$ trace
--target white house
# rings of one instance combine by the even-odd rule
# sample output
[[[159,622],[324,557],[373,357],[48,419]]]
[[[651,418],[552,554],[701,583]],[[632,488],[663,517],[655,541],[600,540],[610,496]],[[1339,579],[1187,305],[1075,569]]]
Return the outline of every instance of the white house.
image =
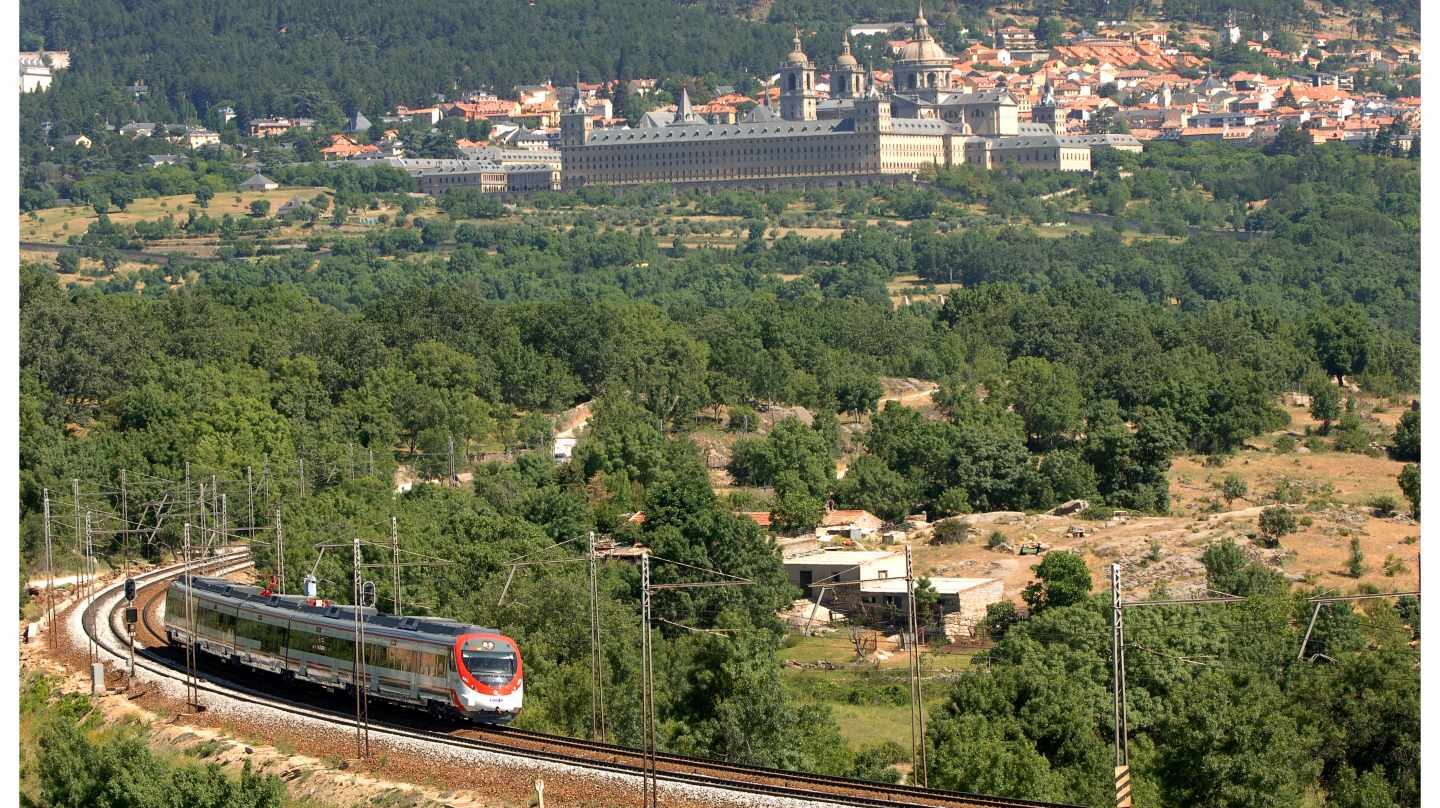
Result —
[[[860,582],[892,578],[903,578],[905,574],[905,560],[902,554],[884,551],[821,550],[785,558],[782,562],[790,582],[801,589],[806,597],[813,600],[820,596],[824,584],[838,584],[826,597],[827,602],[836,597],[841,601],[858,601]]]
[[[573,457],[573,452],[578,442],[578,438],[568,436],[566,437],[555,437],[553,444],[553,457],[556,463],[568,462]]]
[[[277,189],[280,184],[258,172],[251,177],[240,184],[239,189],[246,191],[265,191]]]

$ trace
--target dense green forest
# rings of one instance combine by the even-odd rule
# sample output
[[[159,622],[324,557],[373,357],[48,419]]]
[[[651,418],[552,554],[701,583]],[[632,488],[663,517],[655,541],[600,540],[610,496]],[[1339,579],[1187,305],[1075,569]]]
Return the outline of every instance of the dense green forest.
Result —
[[[1295,660],[1310,610],[1309,592],[1288,593],[1284,577],[1248,558],[1233,542],[1213,545],[1204,556],[1209,587],[1248,597],[1244,604],[1216,608],[1160,607],[1127,610],[1125,624],[1131,762],[1136,804],[1171,806],[1419,806],[1419,653],[1419,603],[1413,598],[1323,612],[1305,655],[1323,654],[1320,664]],[[1108,594],[1090,595],[1091,580],[1082,560],[1068,553],[1051,553],[1040,567],[1041,583],[1029,619],[1012,626],[1000,622],[1003,638],[987,655],[988,669],[963,674],[944,705],[931,719],[933,786],[1104,806],[1113,798]]]
[[[585,588],[582,565],[552,565],[518,575],[501,603],[507,561],[532,552],[579,559],[574,546],[546,549],[592,530],[651,547],[659,581],[692,580],[716,569],[755,581],[749,587],[662,593],[656,600],[661,746],[738,761],[877,777],[875,750],[848,748],[828,713],[781,687],[776,655],[785,635],[773,614],[793,597],[773,542],[733,511],[769,509],[785,527],[814,525],[828,498],[885,515],[1047,508],[1066,499],[1164,513],[1169,462],[1179,452],[1224,453],[1285,422],[1275,395],[1332,376],[1389,396],[1418,388],[1418,161],[1330,147],[1288,153],[1181,147],[1101,166],[1097,176],[953,172],[928,185],[875,194],[706,194],[704,209],[745,218],[749,234],[734,248],[661,247],[653,209],[702,203],[664,188],[545,195],[525,222],[497,221],[465,199],[441,200],[454,220],[420,212],[361,237],[317,237],[314,250],[159,267],[92,286],[61,286],[51,265],[21,267],[21,548],[27,571],[38,557],[42,488],[68,492],[72,477],[110,488],[123,468],[135,479],[266,473],[263,513],[282,508],[290,571],[316,564],[316,544],[354,535],[382,539],[394,515],[406,548],[454,561],[406,579],[407,607],[502,626],[526,648],[528,726],[583,735],[589,724],[589,631],[573,604]],[[1222,547],[1207,559],[1216,589],[1256,596],[1251,604],[1204,613],[1159,610],[1137,616],[1131,711],[1138,793],[1162,805],[1417,805],[1415,615],[1388,608],[1328,612],[1318,642],[1333,664],[1293,663],[1305,606],[1279,581]],[[1106,612],[1065,561],[1048,559],[1028,620],[994,622],[1003,639],[955,688],[931,724],[933,785],[1100,804],[1110,783]],[[1011,205],[1017,222],[1058,213],[1024,201],[1067,184],[1088,200],[1124,193],[1140,207],[1191,213],[1200,232],[1156,239],[1104,227],[1057,239],[963,207]],[[638,741],[638,573],[619,563],[604,570],[605,662],[614,739]],[[812,426],[793,419],[737,442],[729,470],[750,492],[718,498],[692,430],[749,427],[732,416],[775,404],[804,405],[816,415]],[[939,380],[939,421],[893,405],[875,414],[863,439],[844,436],[843,420],[876,407],[880,375]],[[595,413],[571,463],[552,462],[550,414],[590,399]],[[829,240],[768,236],[801,200],[812,210],[842,211],[845,233]],[[452,443],[474,482],[393,493],[397,465],[444,477]],[[904,274],[942,285],[945,300],[893,306],[887,285]],[[158,559],[177,537],[168,526],[144,549],[102,534],[96,546],[113,560],[132,550]],[[80,241],[102,251],[144,236],[103,218]],[[336,199],[393,194],[380,176],[337,180]],[[863,224],[867,212],[905,210],[912,224]],[[318,577],[347,581],[347,563],[326,555]],[[840,482],[833,461],[845,443],[857,455]],[[730,407],[729,425],[716,427],[715,405]]]

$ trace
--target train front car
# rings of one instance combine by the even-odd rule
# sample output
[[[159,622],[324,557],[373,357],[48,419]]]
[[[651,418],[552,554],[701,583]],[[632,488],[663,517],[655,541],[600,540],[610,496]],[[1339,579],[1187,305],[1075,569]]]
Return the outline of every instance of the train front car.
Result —
[[[459,675],[455,690],[456,705],[464,716],[472,721],[488,723],[508,723],[518,715],[523,703],[523,663],[517,644],[505,635],[485,632],[463,634],[456,638],[454,646],[455,669]]]

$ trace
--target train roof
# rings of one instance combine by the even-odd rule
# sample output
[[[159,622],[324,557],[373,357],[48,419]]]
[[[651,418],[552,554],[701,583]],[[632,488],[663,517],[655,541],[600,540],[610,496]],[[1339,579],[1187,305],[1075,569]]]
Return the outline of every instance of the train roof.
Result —
[[[191,581],[195,591],[242,602],[248,605],[291,611],[310,619],[324,619],[347,625],[353,625],[356,607],[352,605],[317,604],[302,595],[264,594],[260,587],[236,583],[222,578],[192,576]],[[477,626],[442,617],[381,614],[372,607],[363,607],[361,611],[362,620],[368,626],[413,632],[418,634],[453,638],[468,633],[486,632],[500,634],[498,629]],[[176,579],[176,584],[184,584],[182,579]]]

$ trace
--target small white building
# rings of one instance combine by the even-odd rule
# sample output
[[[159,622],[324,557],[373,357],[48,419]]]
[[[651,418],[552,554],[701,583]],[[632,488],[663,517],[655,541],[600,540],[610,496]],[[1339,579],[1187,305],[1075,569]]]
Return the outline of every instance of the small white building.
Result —
[[[258,172],[248,179],[239,184],[239,188],[244,191],[263,191],[274,190],[278,188],[280,184]]]
[[[19,64],[19,71],[18,88],[21,93],[40,92],[48,89],[53,80],[53,73],[50,67],[42,63],[28,63],[22,58]]]
[[[568,462],[572,458],[574,450],[579,440],[574,437],[555,437],[553,444],[553,457],[556,463]]]
[[[817,599],[825,584],[838,584],[825,597],[826,602],[853,602],[859,599],[860,582],[898,577],[902,584],[905,573],[905,560],[902,554],[885,551],[843,550],[821,550],[785,558],[782,562],[790,582],[802,590],[805,598]]]
[[[959,615],[959,623],[977,624],[984,616],[988,605],[1004,598],[1003,581],[989,578],[961,578],[932,576],[926,578],[938,595],[941,610],[946,616]],[[902,578],[868,582],[860,585],[861,604],[871,607],[890,607],[902,611],[907,608],[907,587],[902,573]]]

